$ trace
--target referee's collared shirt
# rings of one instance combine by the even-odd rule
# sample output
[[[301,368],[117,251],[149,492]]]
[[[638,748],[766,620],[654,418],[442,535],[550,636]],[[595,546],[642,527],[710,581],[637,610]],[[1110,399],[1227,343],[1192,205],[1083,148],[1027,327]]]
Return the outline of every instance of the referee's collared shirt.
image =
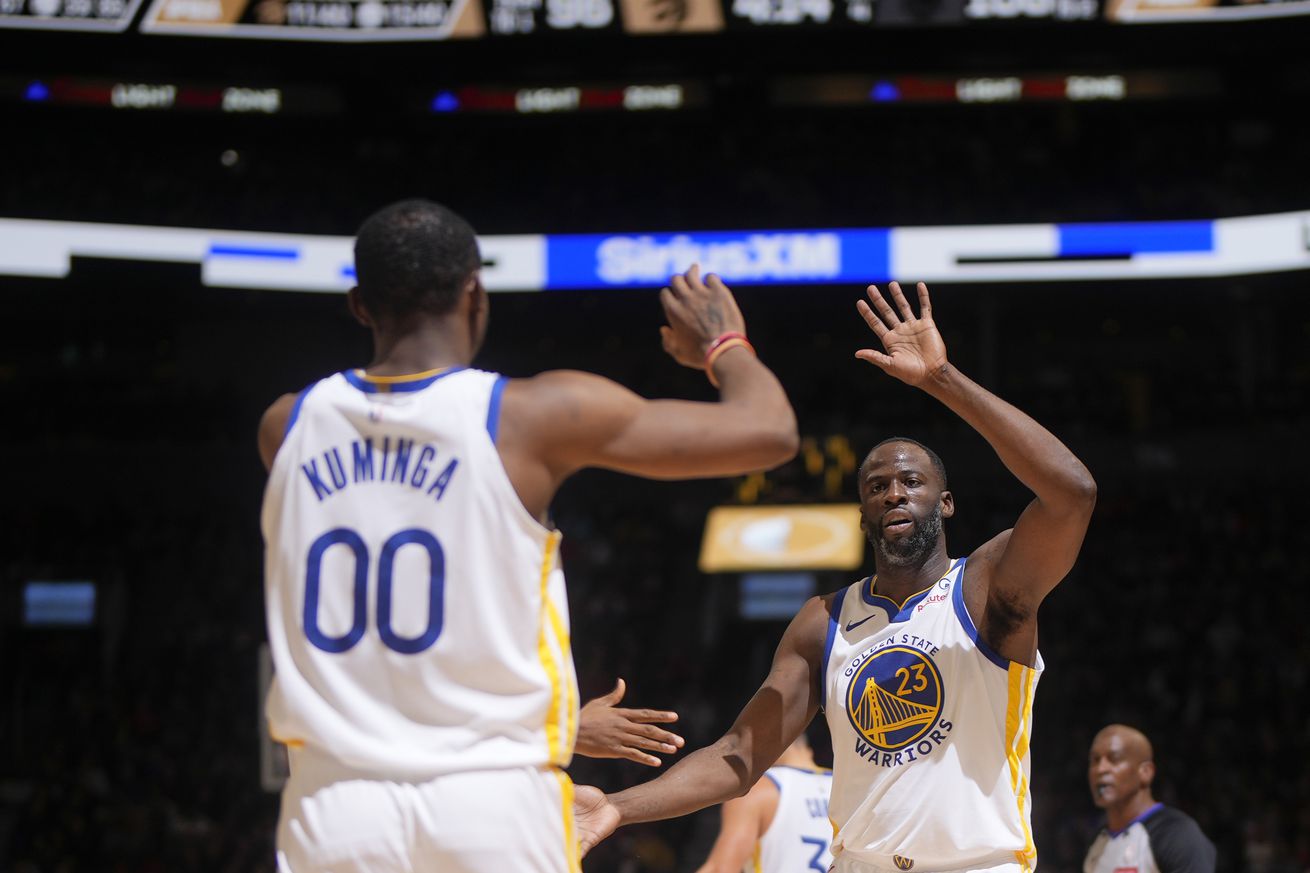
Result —
[[[1087,854],[1083,868],[1084,873],[1216,873],[1216,850],[1191,817],[1178,810],[1156,803],[1119,831],[1111,831],[1107,826],[1101,829]]]

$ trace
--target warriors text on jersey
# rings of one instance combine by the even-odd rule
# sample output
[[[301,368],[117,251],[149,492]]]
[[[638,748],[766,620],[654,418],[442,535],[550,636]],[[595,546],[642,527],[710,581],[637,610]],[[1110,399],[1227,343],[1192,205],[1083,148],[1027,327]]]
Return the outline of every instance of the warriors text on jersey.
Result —
[[[1112,831],[1105,827],[1098,834],[1085,859],[1084,873],[1214,873],[1216,866],[1216,849],[1192,818],[1179,810],[1156,803],[1119,831]]]
[[[788,766],[773,766],[764,774],[779,790],[778,804],[772,820],[758,842],[753,856],[743,869],[743,873],[827,873],[831,863],[830,844],[832,834],[828,809],[832,782],[831,771],[802,769]]]
[[[573,750],[578,701],[570,651],[563,575],[557,563],[558,534],[541,526],[522,506],[494,444],[504,377],[459,367],[407,377],[373,378],[356,371],[334,375],[309,387],[299,398],[267,484],[262,520],[266,546],[266,608],[275,676],[266,706],[271,730],[278,740],[316,750],[359,770],[419,779],[460,771],[567,764]]]
[[[900,604],[873,593],[874,579],[864,579],[838,592],[833,601],[825,647],[824,706],[833,741],[835,774],[831,801],[836,869],[945,871],[993,869],[1027,871],[1036,864],[1030,826],[1029,747],[1033,695],[1042,668],[1039,654],[1034,669],[999,657],[980,637],[966,609],[962,589],[965,561],[959,558],[939,581]]]

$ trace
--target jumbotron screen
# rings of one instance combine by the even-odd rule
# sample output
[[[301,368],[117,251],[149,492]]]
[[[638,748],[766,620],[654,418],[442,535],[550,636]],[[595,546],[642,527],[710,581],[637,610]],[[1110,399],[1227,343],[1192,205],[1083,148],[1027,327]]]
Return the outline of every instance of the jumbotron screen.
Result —
[[[702,33],[798,29],[872,29],[946,25],[1004,25],[1019,22],[1053,22],[1073,24],[1104,20],[1123,23],[1149,23],[1169,21],[1222,21],[1310,14],[1310,0],[963,0],[148,0],[0,0],[0,27],[118,31],[137,25],[144,33],[328,41],[438,41],[450,39],[529,38],[551,33],[634,34]]]

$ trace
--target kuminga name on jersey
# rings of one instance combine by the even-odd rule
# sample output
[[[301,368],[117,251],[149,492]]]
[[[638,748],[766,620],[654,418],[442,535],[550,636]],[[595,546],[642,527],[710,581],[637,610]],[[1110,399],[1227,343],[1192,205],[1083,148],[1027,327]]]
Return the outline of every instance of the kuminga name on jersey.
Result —
[[[525,510],[506,473],[494,442],[505,378],[474,369],[455,368],[407,377],[369,377],[358,371],[336,374],[309,387],[300,397],[270,472],[262,518],[266,547],[266,606],[275,677],[266,702],[270,729],[278,740],[312,749],[359,770],[417,780],[459,771],[567,764],[576,732],[578,697],[570,650],[563,574],[557,564],[558,533],[544,528]]]
[[[832,850],[840,871],[844,859],[880,870],[1031,870],[1037,860],[1030,827],[1028,743],[1033,695],[1042,667],[1040,654],[1035,669],[1003,659],[981,640],[964,604],[962,588],[965,559],[957,559],[939,581],[900,604],[873,592],[874,580],[869,577],[838,592],[833,601],[825,647],[824,706],[833,741],[835,774],[830,809],[836,833]]]

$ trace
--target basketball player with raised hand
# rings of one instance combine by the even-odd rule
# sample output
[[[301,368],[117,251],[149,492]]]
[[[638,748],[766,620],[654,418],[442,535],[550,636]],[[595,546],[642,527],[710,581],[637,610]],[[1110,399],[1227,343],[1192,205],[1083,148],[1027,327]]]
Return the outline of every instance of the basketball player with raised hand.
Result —
[[[966,558],[950,558],[942,525],[957,509],[940,457],[916,440],[896,436],[873,447],[857,472],[862,526],[874,548],[876,574],[806,604],[782,636],[769,676],[722,739],[689,755],[654,781],[607,797],[589,785],[578,788],[579,827],[585,851],[621,824],[678,816],[745,793],[823,707],[833,739],[834,769],[831,804],[834,873],[889,871],[1031,871],[1037,857],[1030,830],[1029,747],[1033,694],[1043,665],[1036,645],[1039,603],[1072,569],[1095,504],[1096,485],[1086,468],[1057,438],[1021,411],[974,383],[949,362],[925,285],[920,284],[918,317],[896,283],[890,284],[893,306],[872,286],[858,310],[885,350],[862,349],[855,356],[937,399],[984,437],[1010,472],[1035,495],[1010,529],[1001,532]]]
[[[481,259],[474,231],[460,216],[430,201],[404,201],[381,210],[363,223],[355,245],[358,287],[349,293],[350,310],[373,334],[375,356],[369,367],[337,373],[273,404],[259,426],[259,448],[270,473],[263,505],[268,635],[276,673],[266,705],[270,731],[289,746],[290,766],[277,833],[277,863],[280,871],[488,871],[560,873],[579,870],[570,781],[561,769],[573,753],[579,715],[558,534],[546,521],[550,502],[563,480],[582,467],[596,466],[652,478],[722,476],[775,466],[794,456],[798,442],[794,413],[776,378],[754,355],[732,295],[714,275],[702,280],[694,267],[661,292],[664,349],[682,365],[704,369],[721,391],[717,403],[644,399],[598,375],[560,370],[516,380],[470,368],[487,328],[488,298],[479,278]]]

